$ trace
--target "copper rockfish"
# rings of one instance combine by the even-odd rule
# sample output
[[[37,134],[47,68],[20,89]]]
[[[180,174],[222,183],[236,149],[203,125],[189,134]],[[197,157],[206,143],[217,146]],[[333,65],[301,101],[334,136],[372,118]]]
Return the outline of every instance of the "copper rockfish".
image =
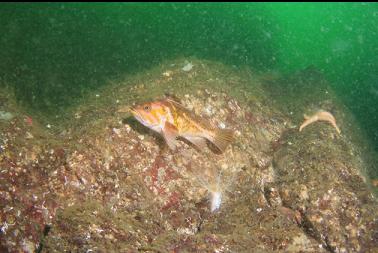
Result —
[[[145,126],[161,134],[164,138],[168,146],[175,151],[179,137],[184,138],[202,150],[206,145],[206,140],[212,142],[222,153],[233,139],[233,134],[232,130],[222,129],[215,127],[207,120],[196,115],[191,111],[187,109],[181,104],[169,98],[165,98],[165,99],[149,102],[131,107],[130,110],[136,119]]]

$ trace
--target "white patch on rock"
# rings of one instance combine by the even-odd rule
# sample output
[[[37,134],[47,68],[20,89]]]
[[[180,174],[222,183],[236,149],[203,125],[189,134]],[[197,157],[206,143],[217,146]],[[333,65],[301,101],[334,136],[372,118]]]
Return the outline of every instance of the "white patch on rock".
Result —
[[[3,111],[0,111],[0,120],[4,120],[7,121],[11,120],[14,116],[12,113]]]
[[[222,121],[220,124],[219,122],[219,126],[221,129],[225,129],[226,126],[225,125]]]
[[[182,69],[183,71],[188,72],[191,70],[192,70],[192,69],[194,65],[192,63],[188,62],[186,64]]]
[[[210,198],[211,206],[211,212],[213,212],[220,208],[221,203],[222,199],[222,195],[221,192],[211,192],[211,200]]]

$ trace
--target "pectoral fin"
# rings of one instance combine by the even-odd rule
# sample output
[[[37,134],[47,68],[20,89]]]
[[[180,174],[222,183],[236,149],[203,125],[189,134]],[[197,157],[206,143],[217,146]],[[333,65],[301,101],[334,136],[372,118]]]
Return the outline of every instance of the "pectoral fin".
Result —
[[[215,132],[214,136],[212,136],[208,139],[219,149],[220,152],[224,152],[227,147],[233,140],[233,132],[232,130],[224,129],[217,129]]]
[[[177,143],[178,131],[176,127],[170,123],[166,122],[164,128],[162,132],[163,134],[163,136],[167,144],[171,150],[175,150],[177,145]]]
[[[194,145],[199,149],[201,150],[205,149],[207,145],[206,143],[206,139],[205,139],[201,137],[188,137],[184,136],[184,138],[191,142]]]

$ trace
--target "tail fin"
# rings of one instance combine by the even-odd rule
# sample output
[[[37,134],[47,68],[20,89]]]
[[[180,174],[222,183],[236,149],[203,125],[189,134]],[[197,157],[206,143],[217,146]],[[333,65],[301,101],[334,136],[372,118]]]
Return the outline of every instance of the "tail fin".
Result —
[[[215,132],[214,136],[209,140],[221,151],[219,152],[224,152],[227,147],[233,140],[234,139],[232,130],[222,129],[217,129]]]

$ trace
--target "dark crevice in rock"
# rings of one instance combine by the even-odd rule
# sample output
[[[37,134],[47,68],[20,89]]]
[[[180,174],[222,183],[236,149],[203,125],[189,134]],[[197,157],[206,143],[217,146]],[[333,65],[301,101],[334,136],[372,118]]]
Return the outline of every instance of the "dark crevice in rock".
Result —
[[[302,228],[305,233],[310,237],[314,239],[319,243],[321,244],[324,249],[331,253],[335,253],[335,248],[330,245],[328,237],[321,234],[307,217],[305,213],[303,211],[299,211],[301,215],[301,223],[298,224],[299,227]]]
[[[51,229],[51,225],[45,225],[43,232],[43,234],[38,246],[35,252],[37,253],[41,253],[43,249],[44,245],[45,238],[47,237]]]

